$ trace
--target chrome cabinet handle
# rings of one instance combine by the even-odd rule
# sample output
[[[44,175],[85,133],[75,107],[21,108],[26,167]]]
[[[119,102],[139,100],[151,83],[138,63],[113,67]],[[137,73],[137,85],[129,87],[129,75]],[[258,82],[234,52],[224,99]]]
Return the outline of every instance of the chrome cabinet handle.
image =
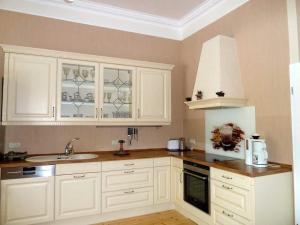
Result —
[[[84,178],[85,176],[85,174],[81,175],[74,175],[73,178],[76,179]]]
[[[98,108],[96,108],[96,113],[95,111],[96,117],[97,119],[98,117]]]
[[[226,213],[223,209],[222,214],[223,214],[229,217],[233,218],[235,216],[232,214]]]
[[[141,116],[140,113],[140,109],[138,109],[138,118],[142,117]]]
[[[103,118],[103,108],[100,108],[100,117]]]
[[[124,171],[125,174],[130,174],[136,172],[133,170],[129,170],[131,171]]]
[[[234,188],[224,185],[222,185],[223,188],[228,190],[232,190]]]
[[[136,192],[133,190],[129,190],[131,191],[125,191],[124,194],[130,194]]]
[[[53,106],[52,109],[52,117],[55,117],[55,106]]]
[[[136,164],[132,163],[126,163],[128,164],[124,164],[124,166],[134,166]]]
[[[223,175],[221,176],[226,179],[232,180],[232,177],[227,176]]]

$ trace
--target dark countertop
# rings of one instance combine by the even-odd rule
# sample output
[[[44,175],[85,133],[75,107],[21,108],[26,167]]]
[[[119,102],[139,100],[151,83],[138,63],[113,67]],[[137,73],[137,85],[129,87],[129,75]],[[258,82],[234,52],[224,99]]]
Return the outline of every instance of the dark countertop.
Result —
[[[139,159],[146,158],[165,157],[172,156],[181,159],[190,161],[208,166],[251,177],[256,177],[281,173],[292,171],[292,166],[287,164],[271,163],[274,165],[264,168],[259,168],[251,166],[247,166],[244,162],[244,160],[236,160],[220,162],[209,162],[205,161],[205,152],[197,150],[192,151],[180,152],[169,152],[164,149],[145,149],[141,150],[130,150],[130,155],[121,157],[113,155],[114,151],[88,152],[83,153],[91,153],[99,155],[96,159],[82,160],[65,160],[42,162],[37,163],[33,162],[28,162],[24,160],[3,162],[0,161],[0,168],[14,167],[33,166],[41,165],[73,163],[94,162],[109,161],[118,160]]]

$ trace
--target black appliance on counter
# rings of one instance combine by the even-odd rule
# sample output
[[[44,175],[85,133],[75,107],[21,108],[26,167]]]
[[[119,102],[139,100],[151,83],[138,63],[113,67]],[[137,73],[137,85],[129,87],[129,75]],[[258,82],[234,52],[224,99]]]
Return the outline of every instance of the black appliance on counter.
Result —
[[[183,169],[184,179],[184,201],[205,212],[209,214],[210,214],[210,168],[207,166],[202,165],[188,161],[183,160],[183,165],[184,171]]]

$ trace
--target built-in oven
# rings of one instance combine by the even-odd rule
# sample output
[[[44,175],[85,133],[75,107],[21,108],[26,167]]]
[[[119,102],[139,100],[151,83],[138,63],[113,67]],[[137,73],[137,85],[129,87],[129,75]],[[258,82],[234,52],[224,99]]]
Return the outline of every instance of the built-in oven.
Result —
[[[184,175],[184,201],[205,212],[209,214],[210,214],[210,186],[209,184],[210,180],[209,176],[210,172],[210,168],[208,166],[200,165],[200,164],[187,161],[184,161],[183,167],[184,167],[183,173]]]

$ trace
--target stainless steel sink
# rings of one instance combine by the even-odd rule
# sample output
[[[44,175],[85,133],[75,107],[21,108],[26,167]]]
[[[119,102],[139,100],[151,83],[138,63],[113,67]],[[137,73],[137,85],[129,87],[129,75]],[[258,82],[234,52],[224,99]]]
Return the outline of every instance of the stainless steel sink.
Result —
[[[26,161],[31,162],[43,162],[52,161],[69,160],[82,160],[93,159],[98,157],[99,156],[95,154],[91,154],[87,153],[88,154],[75,154],[67,156],[65,155],[49,155],[35,156],[27,158]]]

